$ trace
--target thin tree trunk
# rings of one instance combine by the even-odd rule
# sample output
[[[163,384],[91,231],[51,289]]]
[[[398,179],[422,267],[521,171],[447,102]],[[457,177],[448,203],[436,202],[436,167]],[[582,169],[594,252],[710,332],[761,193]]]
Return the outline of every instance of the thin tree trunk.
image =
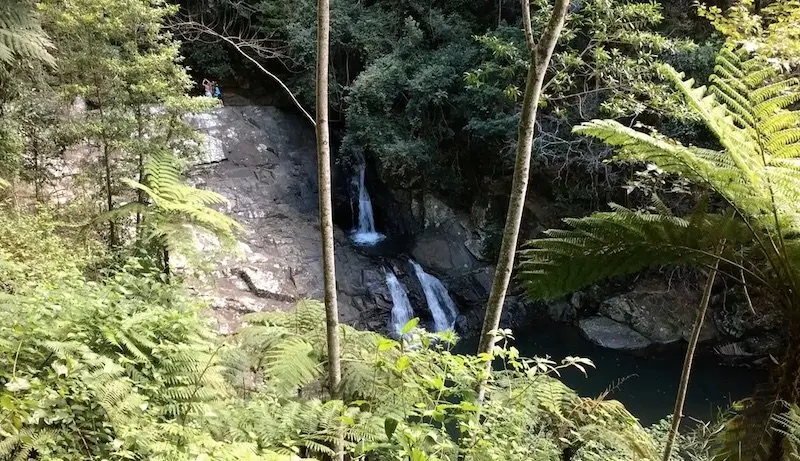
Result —
[[[663,457],[663,461],[669,461],[672,451],[675,439],[678,433],[679,426],[683,416],[683,409],[687,392],[692,365],[695,352],[709,304],[711,292],[717,272],[719,261],[717,258],[714,263],[705,285],[700,304],[686,352],[679,387],[672,418],[672,421],[665,447]]]
[[[329,383],[332,398],[341,398],[341,374],[339,325],[335,271],[330,160],[330,139],[328,121],[328,80],[329,58],[330,10],[329,0],[317,0],[317,54],[316,97],[316,128],[318,167],[319,206],[322,243],[324,282],[324,296],[326,319]],[[334,442],[335,459],[339,461],[344,460],[344,438],[340,435]]]
[[[102,159],[104,170],[104,178],[106,198],[107,212],[111,212],[114,208],[111,171],[111,166],[109,142],[106,135],[105,126],[106,121],[103,107],[101,104],[98,109],[103,126],[101,133],[101,138],[103,146],[103,152]],[[109,219],[109,247],[113,249],[118,246],[116,224],[115,219]],[[97,95],[97,100],[102,101],[99,90],[100,83],[95,81],[98,88]]]
[[[102,159],[104,167],[104,176],[107,207],[108,212],[112,211],[114,208],[112,184],[110,160],[109,155],[110,155],[108,143],[104,141],[103,148],[103,157]],[[116,224],[114,220],[110,218],[109,223],[109,245],[112,249],[117,247],[117,239]]]
[[[138,144],[138,181],[140,184],[144,184],[144,151],[141,146],[143,135],[143,123],[142,119],[141,106],[137,106],[136,113]],[[143,190],[137,188],[137,202],[142,206],[145,202],[145,195]],[[141,211],[137,210],[136,215],[136,224],[137,234],[141,233],[140,225],[142,220]]]
[[[38,204],[42,202],[41,191],[41,178],[42,174],[40,171],[40,160],[38,140],[37,134],[34,128],[32,132],[33,145],[32,147],[33,153],[34,167],[33,175],[34,173],[35,202]]]
[[[498,0],[498,10],[497,23],[497,27],[500,27],[502,19],[502,0]]]
[[[165,245],[162,250],[162,256],[163,272],[166,278],[167,283],[169,281],[171,273],[170,262],[170,256],[168,248]]]
[[[528,71],[518,138],[518,143],[512,187],[500,251],[483,325],[478,350],[478,354],[491,352],[495,342],[494,332],[499,326],[504,300],[511,276],[527,190],[537,108],[540,100],[544,78],[555,46],[564,24],[570,0],[556,0],[553,12],[538,44],[534,45],[533,41],[528,0],[522,0],[526,40],[531,53],[532,61]]]

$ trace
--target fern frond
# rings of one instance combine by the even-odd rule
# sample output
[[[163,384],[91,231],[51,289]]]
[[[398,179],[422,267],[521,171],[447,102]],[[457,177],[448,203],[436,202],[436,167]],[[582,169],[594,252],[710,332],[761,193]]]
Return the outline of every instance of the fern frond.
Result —
[[[144,183],[125,178],[123,182],[133,189],[144,192],[151,203],[130,203],[99,216],[96,220],[109,220],[136,213],[147,216],[147,239],[155,239],[169,249],[182,249],[184,243],[191,240],[191,228],[196,226],[228,240],[232,239],[235,232],[242,229],[237,222],[210,206],[228,203],[225,197],[213,191],[197,189],[183,183],[180,171],[175,160],[171,154],[161,152],[153,154],[144,167]]]
[[[634,273],[646,268],[652,268],[668,265],[707,265],[714,261],[713,251],[720,239],[725,239],[733,247],[744,245],[751,239],[744,224],[729,216],[698,214],[687,220],[666,215],[636,212],[615,205],[615,212],[596,213],[586,218],[565,220],[573,229],[547,231],[548,237],[532,240],[521,252],[519,276],[529,296],[535,299],[557,297],[606,278]]]
[[[315,378],[321,374],[321,368],[318,360],[312,356],[312,345],[299,338],[289,338],[279,344],[267,353],[265,371],[274,381],[276,386],[285,393],[290,394],[295,392],[301,387],[309,383]]]
[[[0,5],[0,63],[9,63],[15,59],[35,59],[52,66],[56,63],[48,51],[54,47],[43,31],[33,8],[25,2],[18,0],[9,0]]]
[[[783,445],[783,454],[785,458],[793,461],[800,460],[800,408],[796,405],[790,405],[785,413],[774,415],[773,420],[775,424],[775,430],[784,436]]]

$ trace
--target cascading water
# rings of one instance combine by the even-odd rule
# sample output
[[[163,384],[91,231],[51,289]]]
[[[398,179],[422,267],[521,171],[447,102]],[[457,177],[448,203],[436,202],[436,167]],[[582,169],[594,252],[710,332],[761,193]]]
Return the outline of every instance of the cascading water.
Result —
[[[395,337],[399,339],[402,335],[402,329],[413,317],[413,312],[406,288],[398,279],[391,269],[385,269],[386,281],[392,300],[391,318],[389,328]]]
[[[412,260],[410,260],[419,281],[423,289],[427,304],[434,321],[434,330],[437,332],[453,328],[458,315],[458,311],[455,303],[450,296],[446,288],[439,279],[425,272],[419,264]]]
[[[360,165],[358,188],[359,202],[358,224],[351,234],[351,238],[355,243],[363,245],[373,245],[381,241],[386,237],[382,234],[376,232],[372,205],[371,200],[365,185],[365,164]]]

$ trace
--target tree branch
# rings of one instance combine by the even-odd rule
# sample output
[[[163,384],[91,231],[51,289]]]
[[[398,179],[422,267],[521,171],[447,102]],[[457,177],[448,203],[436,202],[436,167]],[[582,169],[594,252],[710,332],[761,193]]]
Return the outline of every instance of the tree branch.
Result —
[[[223,26],[223,33],[219,32],[213,27],[202,22],[186,18],[182,20],[170,22],[170,29],[178,36],[188,41],[202,41],[202,36],[209,36],[229,44],[244,57],[252,63],[262,72],[275,81],[290,98],[295,106],[312,125],[316,126],[314,118],[302,105],[294,94],[280,78],[268,70],[245,50],[251,50],[261,57],[268,59],[281,59],[282,55],[266,44],[266,40],[263,40],[225,33],[227,26]]]
[[[524,33],[529,52],[533,55],[536,49],[536,44],[534,40],[532,28],[529,0],[521,0],[522,5],[522,12],[524,29]]]

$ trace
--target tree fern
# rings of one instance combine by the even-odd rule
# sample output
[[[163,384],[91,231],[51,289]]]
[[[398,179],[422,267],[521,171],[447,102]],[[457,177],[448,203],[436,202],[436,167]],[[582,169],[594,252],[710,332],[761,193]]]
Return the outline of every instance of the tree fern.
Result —
[[[184,184],[174,158],[168,154],[156,154],[145,166],[145,183],[141,184],[129,179],[124,181],[132,187],[144,191],[154,206],[151,215],[153,222],[148,226],[153,235],[164,240],[168,246],[177,244],[188,239],[186,232],[188,225],[197,226],[223,237],[232,237],[234,231],[240,228],[237,223],[223,214],[210,207],[228,202],[224,197],[212,191],[198,189]]]
[[[547,230],[547,237],[530,241],[521,252],[522,258],[518,273],[530,296],[537,299],[557,297],[609,277],[634,273],[646,268],[668,265],[709,265],[716,257],[713,252],[718,242],[724,240],[729,243],[724,257],[736,264],[749,254],[747,244],[751,243],[752,237],[746,225],[739,219],[731,215],[706,214],[703,208],[698,208],[693,215],[683,218],[665,214],[638,212],[612,204],[612,212],[595,213],[588,217],[564,220],[572,227],[566,230]]]
[[[738,282],[762,285],[786,311],[791,332],[800,329],[800,274],[796,265],[800,252],[800,113],[792,108],[800,99],[800,79],[785,76],[764,59],[723,49],[718,56],[709,87],[697,87],[668,65],[663,67],[664,74],[670,78],[692,110],[714,135],[721,149],[716,150],[685,145],[654,132],[646,133],[609,120],[588,122],[573,129],[577,133],[591,136],[619,149],[613,160],[651,163],[665,172],[682,176],[724,199],[730,210],[725,214],[708,214],[702,207],[689,217],[675,217],[662,203],[655,213],[636,212],[613,206],[613,211],[567,221],[571,229],[549,231],[549,237],[532,241],[523,253],[520,275],[530,295],[538,298],[558,296],[604,278],[665,265],[709,266],[718,259],[721,273],[728,273]],[[775,431],[769,431],[769,420],[775,414],[777,398],[795,403],[800,395],[796,378],[800,367],[797,351],[788,351],[776,374],[772,388],[750,401],[740,417],[720,435],[733,443],[734,459],[767,460],[775,451]]]
[[[144,167],[144,184],[125,177],[122,181],[134,189],[144,193],[150,203],[130,202],[98,216],[95,221],[115,221],[122,217],[133,215],[141,215],[144,221],[141,228],[145,242],[152,241],[167,251],[177,251],[184,255],[191,256],[195,251],[191,244],[194,240],[193,229],[198,228],[211,233],[227,242],[233,241],[235,231],[242,229],[238,223],[212,207],[228,203],[224,197],[212,191],[194,188],[184,183],[175,158],[170,154],[161,152],[153,155]],[[163,265],[168,263],[168,253],[165,253]]]
[[[29,3],[22,0],[8,0],[0,4],[0,63],[9,63],[15,59],[35,59],[53,66],[54,60],[48,51],[53,47],[42,30],[35,12]]]
[[[722,149],[718,151],[685,145],[654,132],[645,133],[609,120],[592,121],[576,127],[575,132],[597,138],[619,149],[613,160],[651,163],[668,173],[680,175],[718,194],[731,206],[733,218],[696,213],[695,217],[677,218],[662,208],[660,214],[638,213],[620,209],[568,222],[575,230],[551,230],[549,237],[530,242],[531,249],[523,253],[522,276],[531,295],[538,297],[558,296],[603,278],[663,265],[708,265],[710,254],[720,241],[726,241],[726,253],[719,257],[723,264],[730,264],[746,273],[751,281],[766,284],[776,294],[789,294],[782,303],[787,306],[795,303],[785,286],[798,287],[798,274],[794,262],[799,254],[797,238],[800,224],[800,112],[790,109],[800,98],[800,80],[783,76],[763,59],[723,50],[719,55],[710,87],[698,87],[667,65],[663,72],[670,77],[693,110],[715,135]]]

